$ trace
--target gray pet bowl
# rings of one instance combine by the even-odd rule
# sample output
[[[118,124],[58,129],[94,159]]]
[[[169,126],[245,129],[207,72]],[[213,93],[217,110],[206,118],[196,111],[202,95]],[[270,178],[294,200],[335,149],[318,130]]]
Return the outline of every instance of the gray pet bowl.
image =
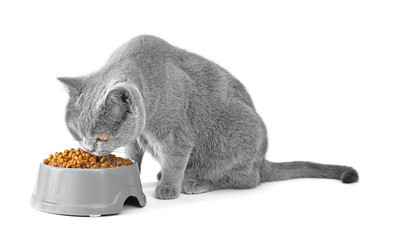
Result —
[[[68,215],[87,216],[93,216],[108,215],[120,213],[127,198],[131,196],[136,197],[141,207],[145,206],[146,202],[146,198],[142,190],[137,163],[133,161],[132,165],[122,167],[99,169],[78,169],[54,167],[41,163],[39,168],[39,172],[36,186],[31,199],[31,204],[33,208],[46,212]]]

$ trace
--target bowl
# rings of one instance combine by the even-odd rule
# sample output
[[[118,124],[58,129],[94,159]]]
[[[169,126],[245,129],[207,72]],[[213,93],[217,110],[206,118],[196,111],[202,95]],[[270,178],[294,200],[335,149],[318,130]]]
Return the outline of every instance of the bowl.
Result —
[[[124,203],[128,197],[135,197],[142,208],[146,203],[146,197],[142,190],[137,163],[133,161],[131,165],[121,167],[98,169],[81,169],[54,167],[41,163],[35,188],[31,198],[31,203],[32,207],[38,210],[51,213],[67,215],[84,216],[93,216],[110,215],[120,213],[123,208]]]

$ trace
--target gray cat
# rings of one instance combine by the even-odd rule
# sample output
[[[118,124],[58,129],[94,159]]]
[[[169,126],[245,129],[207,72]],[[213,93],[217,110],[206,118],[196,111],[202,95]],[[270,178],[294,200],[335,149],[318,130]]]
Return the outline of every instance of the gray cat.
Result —
[[[274,163],[264,159],[268,144],[265,125],[255,110],[253,102],[243,85],[227,71],[218,65],[200,56],[175,47],[157,37],[144,35],[132,39],[115,51],[103,67],[97,71],[82,77],[58,79],[68,87],[70,98],[66,108],[66,121],[69,131],[86,151],[91,151],[98,155],[107,155],[117,148],[125,146],[127,156],[136,161],[140,167],[144,153],[147,149],[160,163],[161,169],[157,176],[159,181],[155,191],[155,197],[162,199],[170,199],[177,198],[181,192],[188,194],[196,194],[221,189],[235,188],[239,189],[252,188],[264,182],[298,178],[324,178],[339,179],[346,184],[358,181],[358,172],[351,167],[304,162]]]

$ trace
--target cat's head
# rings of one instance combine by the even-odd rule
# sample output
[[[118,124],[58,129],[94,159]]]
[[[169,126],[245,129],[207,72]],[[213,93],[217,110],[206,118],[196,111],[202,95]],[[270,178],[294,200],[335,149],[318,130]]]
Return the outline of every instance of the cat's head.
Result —
[[[69,89],[69,100],[66,109],[66,123],[68,128],[74,139],[79,142],[81,147],[86,151],[92,152],[99,156],[108,154],[115,149],[123,146],[137,137],[143,129],[145,124],[145,114],[142,97],[137,88],[130,84],[125,82],[109,83],[102,82],[89,78],[57,78]]]

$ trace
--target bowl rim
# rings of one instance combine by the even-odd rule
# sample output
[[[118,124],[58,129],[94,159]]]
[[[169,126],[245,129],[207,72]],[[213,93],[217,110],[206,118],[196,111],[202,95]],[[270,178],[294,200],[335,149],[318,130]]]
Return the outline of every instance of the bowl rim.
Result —
[[[117,169],[121,169],[129,167],[133,167],[135,165],[135,161],[131,159],[128,159],[132,161],[132,164],[125,166],[121,167],[103,168],[83,168],[67,168],[52,166],[49,165],[44,163],[42,160],[40,163],[40,165],[51,168],[59,170],[57,169],[59,169],[67,171],[88,171],[86,170],[93,171],[104,171]]]

